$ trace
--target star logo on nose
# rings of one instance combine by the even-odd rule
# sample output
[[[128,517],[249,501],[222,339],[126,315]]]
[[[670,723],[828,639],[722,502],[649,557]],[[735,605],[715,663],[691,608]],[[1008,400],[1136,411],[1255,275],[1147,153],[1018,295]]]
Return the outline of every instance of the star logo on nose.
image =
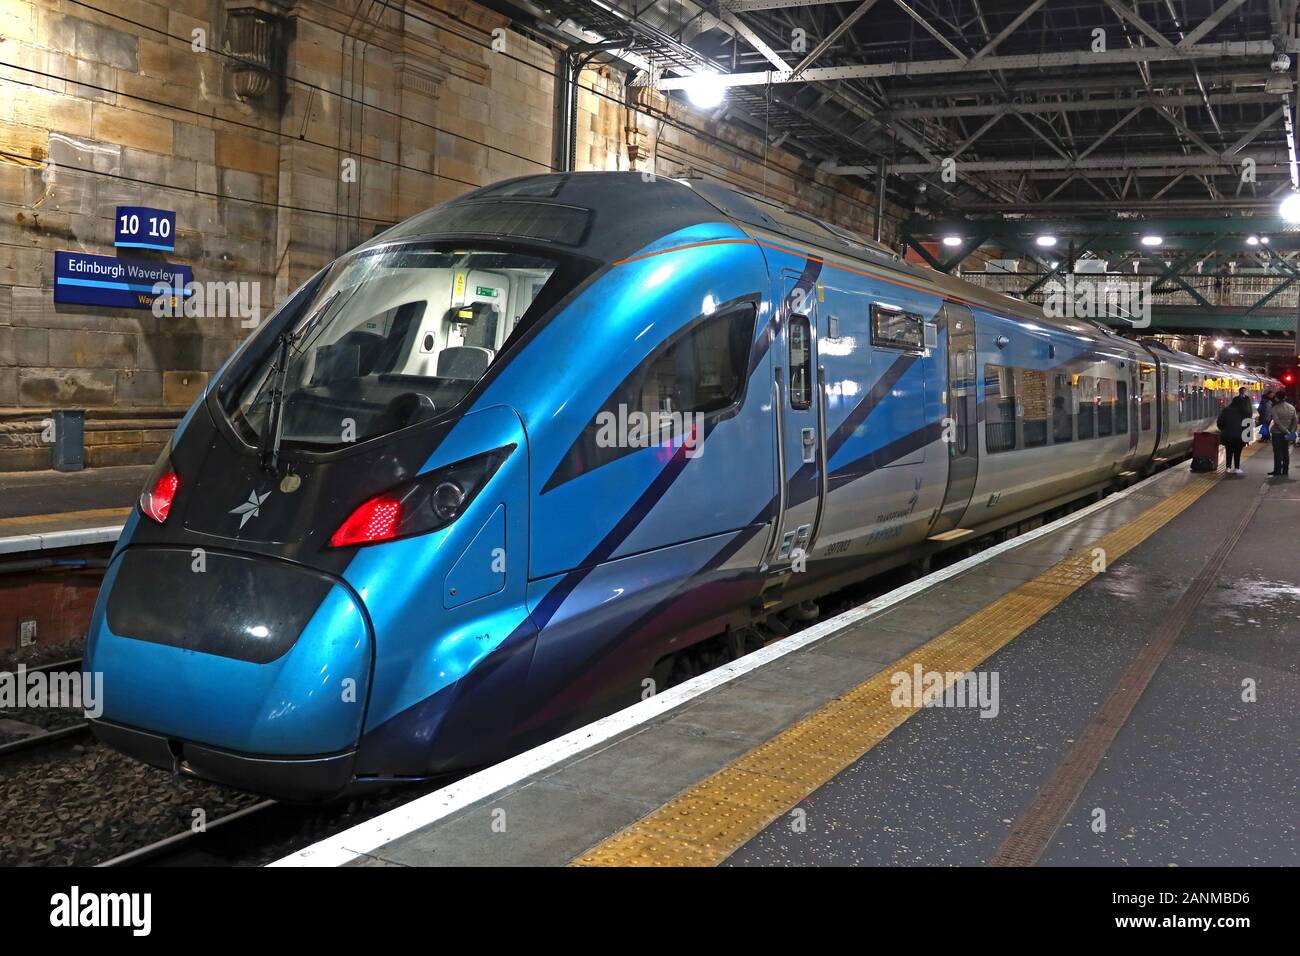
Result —
[[[248,500],[231,509],[228,513],[241,515],[239,528],[242,529],[251,518],[258,516],[260,507],[270,495],[270,490],[260,496],[255,491],[251,491]]]

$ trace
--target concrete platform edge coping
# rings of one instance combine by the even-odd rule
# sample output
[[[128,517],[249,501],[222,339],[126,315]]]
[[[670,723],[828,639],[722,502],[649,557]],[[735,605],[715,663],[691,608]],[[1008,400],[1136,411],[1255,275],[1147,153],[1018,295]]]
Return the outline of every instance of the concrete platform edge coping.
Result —
[[[119,525],[59,531],[41,532],[4,537],[0,537],[0,554],[13,554],[33,551],[57,549],[95,544],[116,542],[120,536],[124,525]]]

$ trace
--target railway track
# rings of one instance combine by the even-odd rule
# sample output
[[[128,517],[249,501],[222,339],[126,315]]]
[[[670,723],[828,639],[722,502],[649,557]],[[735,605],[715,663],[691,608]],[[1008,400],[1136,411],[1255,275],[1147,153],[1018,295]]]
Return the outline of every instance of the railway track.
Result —
[[[83,719],[68,725],[44,730],[0,744],[0,760],[12,755],[40,749],[70,739],[90,735],[90,724]],[[36,673],[45,674],[81,670],[82,658],[73,658],[25,668],[28,675]]]
[[[201,830],[186,830],[98,863],[97,867],[242,866],[256,866],[265,864],[445,785],[462,775],[456,774],[419,784],[399,787],[351,801],[313,805],[290,804],[268,799],[228,813],[209,823]]]
[[[273,818],[276,812],[281,817],[293,809],[273,800],[265,800],[222,816],[199,830],[193,829],[173,835],[99,863],[98,867],[229,865],[244,862],[255,856],[258,849],[265,846],[277,822],[283,829],[286,820]]]

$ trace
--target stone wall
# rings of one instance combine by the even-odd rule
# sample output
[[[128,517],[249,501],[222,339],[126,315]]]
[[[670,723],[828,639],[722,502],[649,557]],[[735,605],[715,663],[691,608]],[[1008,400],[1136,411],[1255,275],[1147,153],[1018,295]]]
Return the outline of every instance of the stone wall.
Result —
[[[93,465],[151,462],[169,430],[248,330],[239,316],[158,318],[148,310],[55,305],[52,292],[56,249],[111,255],[117,205],[153,206],[177,211],[175,253],[122,252],[124,257],[186,264],[197,280],[257,283],[263,315],[329,260],[393,222],[487,182],[551,170],[555,50],[507,28],[506,18],[466,0],[418,0],[359,6],[352,0],[85,0],[0,0],[0,270],[0,471],[47,467],[50,451],[41,441],[42,423],[54,407],[88,407],[87,463]],[[578,169],[652,169],[661,175],[705,174],[861,231],[872,230],[873,196],[747,134],[646,90],[630,106],[618,72],[595,67],[581,77]],[[237,39],[227,8],[259,6],[276,23],[269,73],[260,73],[226,51]]]

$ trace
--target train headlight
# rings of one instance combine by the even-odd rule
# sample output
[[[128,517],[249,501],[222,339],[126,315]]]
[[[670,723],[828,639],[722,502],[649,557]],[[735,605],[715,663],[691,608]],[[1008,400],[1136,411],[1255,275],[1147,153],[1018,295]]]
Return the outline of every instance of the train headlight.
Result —
[[[454,521],[463,509],[466,498],[464,490],[454,481],[443,481],[434,488],[430,500],[432,510],[439,518],[448,522]]]
[[[332,535],[329,543],[332,548],[365,545],[441,530],[459,518],[515,447],[510,445],[444,467],[390,489],[364,502],[354,510]]]
[[[143,514],[159,524],[165,523],[179,486],[179,478],[170,461],[170,442],[160,455],[147,478],[139,499],[139,508]]]

